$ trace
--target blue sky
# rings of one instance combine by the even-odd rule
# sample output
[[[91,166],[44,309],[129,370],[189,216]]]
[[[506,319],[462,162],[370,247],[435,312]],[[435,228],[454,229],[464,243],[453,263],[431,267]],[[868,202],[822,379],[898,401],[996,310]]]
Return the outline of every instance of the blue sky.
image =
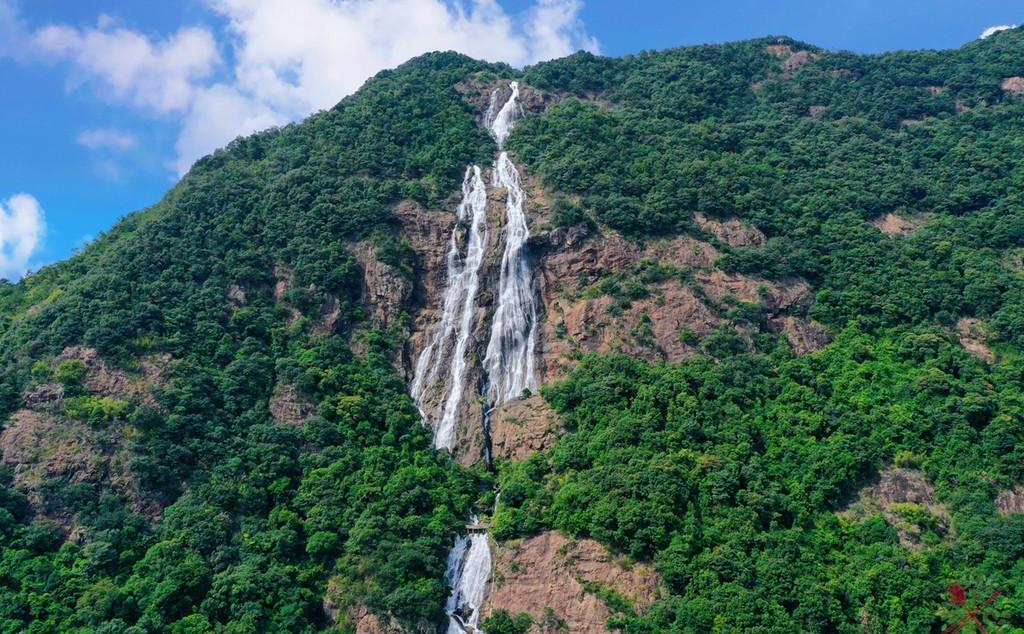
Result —
[[[828,48],[872,52],[900,49],[953,48],[975,38],[988,26],[1024,23],[1024,2],[1017,0],[859,0],[855,2],[722,0],[463,0],[463,13],[454,11],[449,0],[360,0],[184,0],[180,2],[141,2],[125,0],[0,0],[0,82],[8,88],[0,102],[0,276],[12,277],[67,256],[129,212],[155,203],[194,159],[239,134],[296,119],[337,102],[378,69],[394,65],[419,52],[446,47],[519,65],[586,48],[613,55],[674,46],[785,34]]]

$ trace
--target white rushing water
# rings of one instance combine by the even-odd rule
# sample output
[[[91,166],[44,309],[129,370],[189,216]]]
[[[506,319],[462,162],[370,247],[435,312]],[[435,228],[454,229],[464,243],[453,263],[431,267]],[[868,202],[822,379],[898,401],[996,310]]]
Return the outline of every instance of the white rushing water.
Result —
[[[480,268],[487,243],[486,205],[487,201],[486,188],[478,165],[467,168],[462,187],[462,199],[457,212],[458,223],[452,232],[447,258],[447,287],[444,295],[442,317],[430,343],[420,354],[414,372],[411,393],[425,419],[434,428],[434,448],[451,451],[454,445],[457,415],[465,387],[466,353],[474,323]],[[432,413],[425,411],[424,399],[438,378],[444,361],[448,361],[446,381],[447,393],[438,419],[437,412]],[[469,232],[465,255],[460,253],[459,236],[460,226],[469,223]]]
[[[503,146],[522,110],[518,102],[518,85],[513,81],[511,97],[491,119],[491,109],[487,112],[491,131],[497,141],[500,151],[493,170],[493,185],[506,189],[506,219],[504,249],[501,265],[496,309],[493,316],[490,337],[484,360],[488,378],[487,397],[491,406],[519,397],[525,389],[536,390],[535,363],[536,328],[537,320],[533,278],[526,252],[526,244],[529,234],[524,205],[524,196],[518,171]]]
[[[499,108],[500,91],[494,90],[484,120],[500,151],[493,167],[493,186],[506,189],[506,225],[496,305],[483,367],[487,376],[487,393],[490,406],[518,397],[526,389],[536,389],[534,356],[537,318],[532,276],[525,247],[529,234],[519,173],[503,146],[522,112],[517,82],[510,83],[511,95]],[[447,257],[447,281],[441,318],[430,341],[418,357],[410,391],[426,421],[434,428],[434,448],[452,451],[467,372],[467,347],[473,330],[480,268],[488,240],[486,216],[487,195],[479,166],[472,166],[466,171],[458,213],[459,224],[470,223],[465,255],[460,252],[459,226],[453,230]],[[491,570],[491,556],[487,533],[475,531],[457,538],[448,558],[446,578],[452,590],[446,604],[449,634],[478,633],[479,611],[485,597]],[[426,411],[428,396],[443,376],[446,391],[440,415]]]
[[[462,634],[467,631],[480,632],[478,628],[480,608],[484,600],[491,569],[491,556],[487,533],[472,533],[467,536],[457,536],[455,545],[449,555],[446,577],[452,589],[445,608],[449,617],[448,634]]]

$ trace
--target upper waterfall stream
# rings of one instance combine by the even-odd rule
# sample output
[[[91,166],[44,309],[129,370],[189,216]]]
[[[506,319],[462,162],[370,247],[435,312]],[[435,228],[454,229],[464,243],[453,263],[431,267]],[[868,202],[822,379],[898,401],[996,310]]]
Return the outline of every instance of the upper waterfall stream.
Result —
[[[447,254],[447,285],[443,296],[441,317],[415,365],[411,393],[427,424],[434,429],[434,447],[450,451],[454,450],[469,367],[469,346],[476,323],[480,271],[488,245],[486,188],[479,166],[467,168],[462,188],[462,197]],[[492,169],[492,187],[506,190],[505,223],[501,236],[503,247],[498,284],[486,351],[481,367],[486,375],[484,389],[488,410],[501,403],[519,397],[525,389],[536,390],[535,361],[537,310],[532,274],[525,249],[529,233],[519,172],[505,149],[505,142],[522,113],[517,82],[510,82],[511,96],[499,107],[500,91],[493,91],[484,120],[497,145],[498,153]],[[491,570],[491,557],[488,535],[482,531],[458,537],[449,555],[446,577],[452,589],[445,607],[449,616],[448,633],[478,632],[479,611],[485,597]],[[432,399],[443,388],[443,400]],[[468,222],[468,237],[461,236]]]

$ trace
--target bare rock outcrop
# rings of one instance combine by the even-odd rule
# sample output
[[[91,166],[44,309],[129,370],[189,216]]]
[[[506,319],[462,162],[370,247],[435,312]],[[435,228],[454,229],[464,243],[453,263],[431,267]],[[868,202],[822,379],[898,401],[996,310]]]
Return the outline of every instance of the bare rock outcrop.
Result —
[[[268,404],[269,411],[275,422],[286,424],[301,424],[315,413],[315,405],[310,397],[300,392],[294,385],[279,380],[275,385]]]
[[[760,304],[770,319],[805,313],[813,298],[809,286],[800,280],[771,281],[727,273],[714,267],[719,255],[714,246],[685,235],[640,245],[613,233],[592,236],[582,227],[558,229],[536,239],[542,253],[538,269],[545,316],[540,329],[540,345],[544,382],[556,381],[574,367],[578,352],[620,352],[653,360],[662,359],[675,363],[694,353],[694,343],[724,322],[724,307],[736,301]],[[646,265],[662,265],[685,274],[645,284],[645,296],[624,303],[606,295],[594,296],[589,289],[605,276],[620,275]],[[757,244],[764,235],[735,221],[721,222],[705,219],[707,226],[737,244]],[[789,319],[778,326],[804,336],[797,345],[811,347],[820,333]]]
[[[790,45],[784,44],[772,44],[764,47],[764,51],[769,54],[782,59],[781,66],[783,71],[792,71],[818,58],[818,55],[808,50],[802,50],[794,51]]]
[[[363,271],[362,292],[362,302],[370,308],[372,322],[375,327],[385,328],[396,322],[411,298],[413,289],[412,281],[399,271],[379,259],[377,249],[371,242],[363,241],[351,246],[351,251]]]
[[[693,219],[701,228],[731,247],[754,247],[764,244],[765,236],[757,227],[744,224],[735,218],[729,218],[725,220],[717,220],[699,212],[692,215]]]
[[[504,103],[510,95],[509,83],[513,80],[503,79],[495,81],[470,81],[457,85],[456,89],[460,92],[467,101],[473,105],[481,117],[486,113],[491,102],[491,94],[497,89],[497,103]],[[525,112],[535,114],[542,113],[557,101],[552,95],[520,82],[519,89],[519,103]]]
[[[1016,96],[1024,94],[1024,77],[1020,76],[1013,76],[1002,80],[1001,87],[1003,91],[1012,96]]]
[[[888,236],[905,236],[913,233],[925,225],[930,218],[929,214],[921,214],[910,216],[888,213],[872,220],[871,224],[877,228],[884,234]]]
[[[881,512],[886,521],[896,529],[901,544],[906,548],[919,549],[923,547],[920,527],[905,516],[908,511],[918,514],[923,511],[932,519],[939,534],[946,534],[950,525],[950,514],[944,505],[936,502],[933,485],[926,480],[924,473],[918,470],[898,467],[887,467],[880,472],[874,481],[860,491],[857,497],[840,515],[848,519],[857,520]]]
[[[130,373],[105,361],[94,348],[82,346],[72,346],[64,349],[56,359],[56,363],[72,360],[82,361],[87,369],[83,381],[84,387],[93,393],[123,400],[133,400],[152,407],[157,407],[153,389],[167,384],[171,357],[163,352],[144,356],[139,360],[138,372]],[[59,386],[40,387],[35,389],[59,391]],[[38,397],[39,392],[32,392],[29,396],[30,400]]]
[[[534,618],[533,632],[539,632],[538,622],[543,621],[547,610],[565,623],[566,631],[576,634],[602,633],[608,631],[604,623],[613,614],[593,591],[598,588],[610,589],[631,603],[642,614],[656,598],[659,578],[649,565],[618,561],[600,544],[592,540],[572,540],[557,532],[551,531],[525,539],[498,545],[494,552],[494,571],[491,588],[482,610],[484,618],[500,608],[514,615],[525,611]]]
[[[995,361],[995,354],[985,343],[988,337],[988,333],[983,322],[976,318],[961,318],[956,325],[956,332],[958,340],[965,350],[985,362],[990,364]]]
[[[808,354],[820,350],[831,341],[831,335],[817,322],[800,317],[788,315],[772,320],[771,326],[779,332],[783,333],[795,353],[800,354]]]
[[[495,458],[510,460],[523,460],[538,452],[546,449],[553,445],[558,435],[558,416],[540,395],[534,395],[527,398],[509,402],[503,404],[491,415],[491,429],[492,453]]]
[[[1014,513],[1024,513],[1024,486],[1018,486],[1013,489],[1005,490],[999,492],[995,500],[995,505],[1000,512],[1005,514]]]

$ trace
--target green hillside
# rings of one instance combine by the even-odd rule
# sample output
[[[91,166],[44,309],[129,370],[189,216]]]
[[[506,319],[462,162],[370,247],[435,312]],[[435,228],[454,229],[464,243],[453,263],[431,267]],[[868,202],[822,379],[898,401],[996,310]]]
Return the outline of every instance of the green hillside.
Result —
[[[346,613],[362,606],[410,631],[430,631],[444,621],[446,553],[471,511],[489,509],[495,480],[502,493],[491,535],[504,541],[550,529],[596,539],[631,560],[653,563],[662,580],[658,601],[642,615],[614,592],[601,594],[614,615],[608,626],[628,632],[936,632],[957,616],[944,591],[955,580],[979,595],[1002,589],[994,632],[1024,631],[1024,514],[999,511],[994,500],[1024,482],[1024,98],[1011,78],[1024,76],[1024,30],[1016,28],[951,51],[904,52],[873,56],[828,52],[784,38],[653,52],[614,60],[581,53],[519,71],[447,53],[425,55],[370,80],[357,94],[301,123],[247,137],[204,159],[156,206],[129,216],[77,256],[0,289],[0,408],[8,421],[0,445],[0,632],[201,633],[353,631]],[[554,446],[524,461],[466,468],[437,453],[393,361],[404,344],[402,326],[373,330],[354,244],[369,244],[390,269],[412,279],[421,263],[398,233],[392,206],[403,200],[450,211],[467,164],[490,163],[494,149],[465,90],[498,79],[514,79],[546,95],[551,106],[521,119],[509,148],[552,198],[556,224],[583,225],[638,241],[682,233],[716,244],[722,270],[773,280],[804,279],[815,293],[810,315],[835,337],[822,351],[799,357],[769,326],[758,304],[743,304],[681,364],[652,363],[619,355],[587,356],[567,380],[542,391],[567,428]],[[935,507],[906,503],[862,515],[851,510],[860,490],[892,465],[933,482]],[[692,219],[695,212],[757,226],[765,243],[740,249],[716,240]],[[284,386],[308,399],[304,420],[282,425],[275,408]],[[643,295],[648,278],[630,292],[614,282],[602,287],[625,303]],[[973,355],[957,334],[968,322],[980,335]],[[487,632],[521,627],[510,618]],[[886,217],[900,230],[878,230]]]

